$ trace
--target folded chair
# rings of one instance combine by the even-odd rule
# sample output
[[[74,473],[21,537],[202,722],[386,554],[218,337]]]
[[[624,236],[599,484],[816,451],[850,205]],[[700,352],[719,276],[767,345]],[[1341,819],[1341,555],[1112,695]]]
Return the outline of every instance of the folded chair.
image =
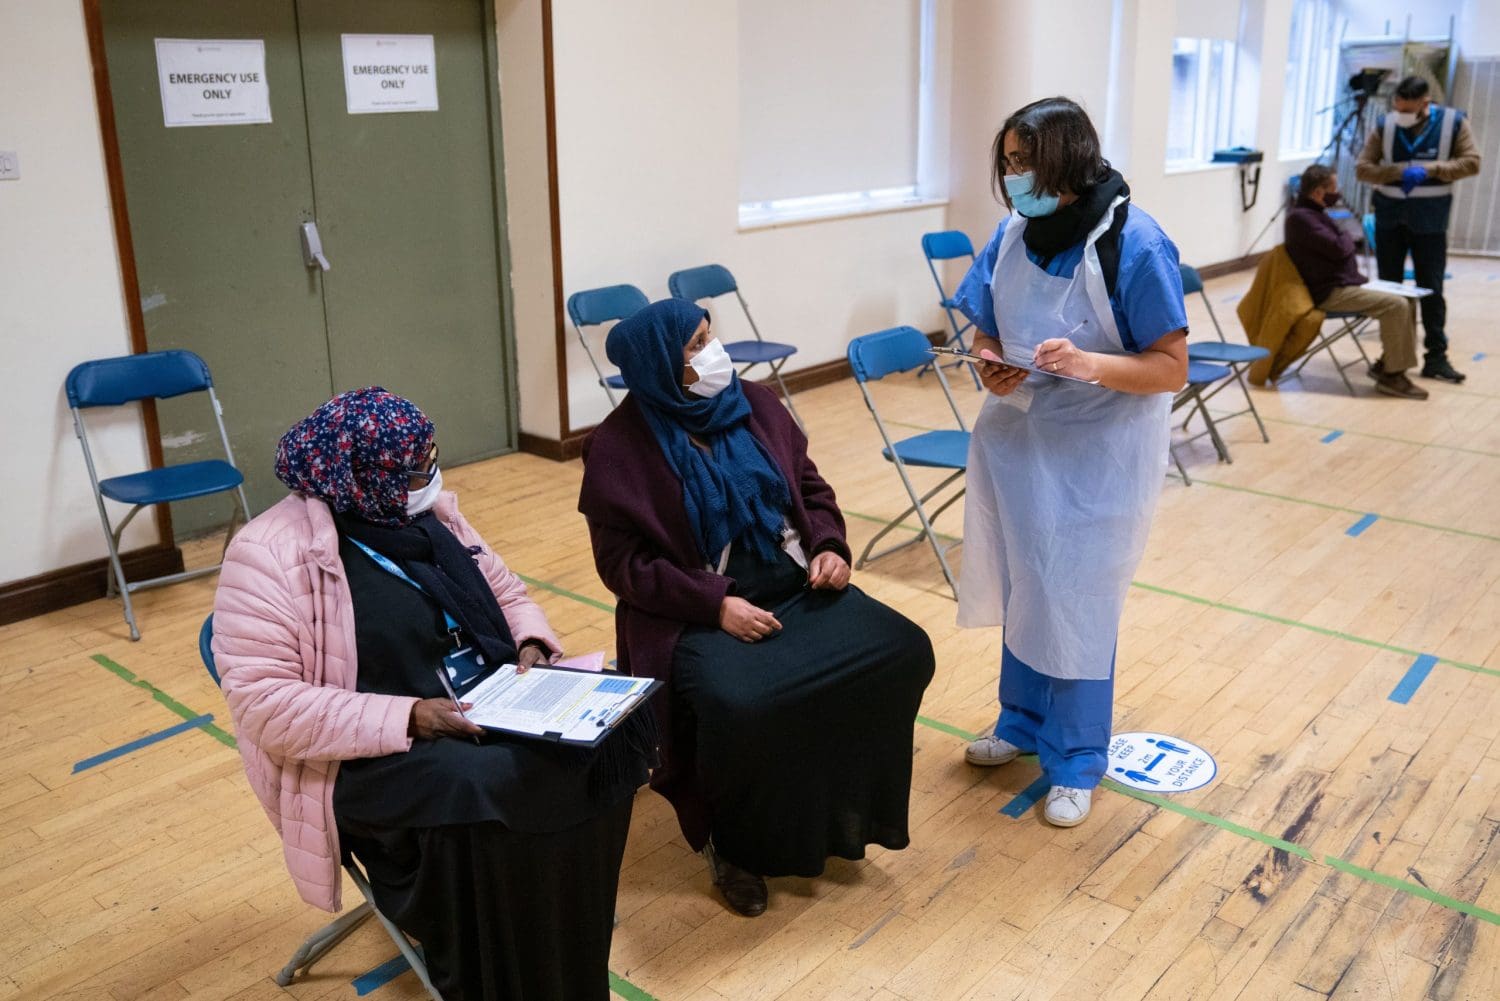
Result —
[[[781,370],[798,349],[793,345],[769,341],[763,339],[732,274],[723,265],[711,264],[673,272],[668,279],[669,291],[674,298],[695,302],[734,293],[754,335],[754,340],[725,343],[724,347],[732,362],[743,367],[739,371],[741,378],[757,365],[766,364],[779,385],[785,404],[800,427],[806,428],[792,402],[791,394],[783,380]]]
[[[643,292],[633,285],[623,284],[576,292],[567,299],[566,308],[581,344],[610,400],[612,407],[618,404],[615,390],[625,390],[624,378],[617,373],[606,375],[584,331],[585,327],[601,325],[626,318],[650,304]]]
[[[432,985],[421,953],[391,921],[377,909],[368,880],[358,864],[346,850],[343,859],[343,866],[363,898],[363,903],[336,918],[308,937],[274,978],[279,987],[288,987],[299,974],[311,969],[315,963],[372,916],[377,918],[417,976],[430,997],[436,1001],[442,1001],[440,994]],[[204,621],[199,634],[199,652],[204,666],[217,686],[221,683],[212,652],[213,617],[211,613]]]
[[[80,441],[108,547],[111,569],[106,595],[112,596],[118,588],[132,641],[141,638],[130,597],[133,592],[218,572],[219,565],[133,582],[126,581],[118,548],[124,531],[138,513],[151,506],[232,491],[238,501],[225,535],[225,548],[241,520],[249,520],[250,510],[243,487],[244,476],[236,467],[209,368],[199,356],[186,350],[169,350],[84,362],[74,367],[66,377],[65,388],[77,437]],[[150,399],[162,399],[205,391],[211,404],[226,459],[202,460],[100,479],[93,458],[82,414],[83,409],[118,406]],[[117,526],[111,524],[105,498],[131,507]]]
[[[1187,265],[1179,265],[1185,295],[1200,294],[1218,338],[1214,341],[1188,342],[1188,360],[1228,365],[1246,403],[1246,408],[1218,417],[1220,422],[1248,413],[1254,417],[1264,442],[1270,441],[1246,382],[1245,371],[1255,362],[1269,356],[1268,349],[1247,344],[1243,345],[1228,342],[1213,310],[1200,275],[1195,268]],[[1221,381],[1202,394],[1201,401],[1205,403],[1230,383]]]
[[[1352,396],[1358,394],[1347,375],[1347,369],[1362,365],[1368,368],[1373,362],[1360,339],[1360,335],[1368,330],[1373,322],[1371,318],[1359,312],[1328,310],[1325,314],[1325,320],[1336,321],[1338,325],[1331,331],[1320,331],[1319,335],[1298,360],[1285,371],[1277,381],[1281,381],[1298,376],[1307,363],[1320,352],[1326,352],[1333,361],[1339,376]],[[1346,362],[1340,360],[1333,347],[1346,338],[1354,345],[1360,357]]]
[[[1206,430],[1188,441],[1194,440],[1202,434],[1209,436],[1221,461],[1232,462],[1229,451],[1218,431],[1213,416],[1205,404],[1205,390],[1232,377],[1233,373],[1229,367],[1212,363],[1189,360],[1187,383],[1174,397],[1171,407],[1172,414],[1183,408],[1188,408],[1188,414],[1183,426],[1187,426],[1195,411],[1202,415]],[[1191,481],[1177,453],[1178,443],[1169,445],[1169,454],[1185,484],[1191,486]]]
[[[912,503],[909,507],[877,532],[855,563],[858,569],[882,557],[925,540],[930,544],[956,600],[959,587],[945,554],[960,542],[941,545],[931,523],[964,495],[963,479],[966,473],[970,435],[941,368],[934,368],[959,429],[933,430],[899,440],[893,439],[877,408],[868,384],[890,375],[923,368],[931,359],[929,339],[913,327],[902,326],[854,338],[846,353],[854,377],[885,444],[882,456],[894,465]],[[915,513],[922,527],[914,538],[874,552],[877,543]],[[909,468],[926,468],[949,471],[949,475],[926,493],[920,496],[909,475]],[[958,487],[929,514],[925,505],[956,483]]]
[[[939,303],[946,313],[952,332],[946,343],[968,351],[965,334],[973,328],[973,323],[958,310],[956,301],[947,293],[935,262],[966,258],[972,264],[976,256],[968,236],[961,231],[943,231],[924,234],[921,239],[922,249],[939,294]],[[982,388],[976,371],[971,368],[971,373],[977,389]],[[967,364],[960,361],[957,365]]]

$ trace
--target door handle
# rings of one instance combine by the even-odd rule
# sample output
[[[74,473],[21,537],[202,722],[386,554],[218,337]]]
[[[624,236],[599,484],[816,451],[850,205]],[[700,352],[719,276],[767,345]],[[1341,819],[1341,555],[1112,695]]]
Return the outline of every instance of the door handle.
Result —
[[[331,265],[323,251],[316,221],[306,221],[301,224],[300,229],[301,241],[305,265],[309,267],[315,267],[325,272],[331,270]]]

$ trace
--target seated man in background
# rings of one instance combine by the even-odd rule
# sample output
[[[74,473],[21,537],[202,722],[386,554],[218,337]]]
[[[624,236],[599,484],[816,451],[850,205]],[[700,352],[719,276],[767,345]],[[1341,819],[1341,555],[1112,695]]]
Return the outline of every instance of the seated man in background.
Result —
[[[1358,269],[1354,240],[1337,226],[1325,211],[1339,202],[1338,178],[1325,164],[1312,164],[1302,174],[1297,202],[1288,214],[1285,225],[1285,247],[1319,310],[1355,312],[1370,316],[1379,322],[1383,354],[1369,369],[1379,393],[1409,399],[1427,399],[1427,391],[1415,385],[1404,372],[1417,364],[1413,310],[1408,299],[1396,294],[1363,287],[1368,279]]]

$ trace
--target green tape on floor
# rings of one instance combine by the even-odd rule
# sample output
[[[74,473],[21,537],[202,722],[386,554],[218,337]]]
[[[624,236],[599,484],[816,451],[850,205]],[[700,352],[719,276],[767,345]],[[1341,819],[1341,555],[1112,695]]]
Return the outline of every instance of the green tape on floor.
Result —
[[[1324,431],[1341,430],[1346,434],[1409,445],[1420,448],[1432,448],[1478,455],[1493,458],[1500,458],[1500,452],[1417,440],[1351,429],[1347,427],[1337,428],[1333,426],[1262,415],[1264,421],[1283,425],[1315,429]]]
[[[1327,503],[1235,485],[1212,481],[1198,477],[1192,482],[1218,489],[1252,495],[1265,498],[1362,516],[1371,513],[1362,509]],[[1444,526],[1386,514],[1377,513],[1381,520],[1449,534],[1495,542],[1500,542],[1500,536]]]
[[[153,685],[102,654],[94,654],[91,659],[126,682],[151,693],[154,700],[186,720],[195,720],[203,715],[183,705]],[[231,748],[237,748],[237,742],[233,736],[212,723],[205,723],[198,728]]]
[[[613,613],[616,608],[611,604],[570,591],[544,581],[522,574],[517,573],[516,576],[529,586],[544,590],[606,612]]]
[[[614,994],[629,1001],[657,1001],[654,996],[614,973],[610,971],[608,975],[609,979],[609,988]]]

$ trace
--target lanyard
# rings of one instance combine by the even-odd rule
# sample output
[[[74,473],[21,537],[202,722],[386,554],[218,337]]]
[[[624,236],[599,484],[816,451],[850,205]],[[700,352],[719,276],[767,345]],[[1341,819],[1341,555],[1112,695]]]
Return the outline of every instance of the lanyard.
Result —
[[[421,593],[427,594],[424,588],[407,574],[401,567],[387,557],[356,539],[350,538],[353,543],[364,552],[382,569],[403,581]],[[447,630],[456,636],[460,630],[460,625],[446,609],[442,609]]]

